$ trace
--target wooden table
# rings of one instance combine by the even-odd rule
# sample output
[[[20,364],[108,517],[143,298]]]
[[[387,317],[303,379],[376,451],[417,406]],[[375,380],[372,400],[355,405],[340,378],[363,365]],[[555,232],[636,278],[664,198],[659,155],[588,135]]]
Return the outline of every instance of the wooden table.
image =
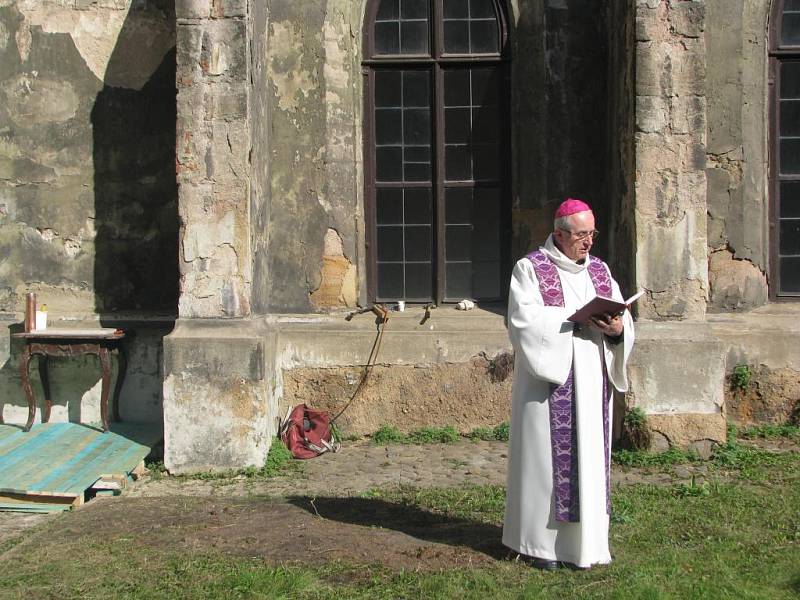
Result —
[[[114,394],[113,408],[115,421],[119,421],[119,395],[127,364],[125,353],[120,341],[126,336],[121,330],[107,328],[93,329],[64,329],[35,330],[30,332],[12,334],[12,337],[25,340],[25,344],[20,361],[20,372],[23,390],[26,395],[29,409],[28,418],[24,431],[29,431],[34,421],[36,410],[36,402],[30,382],[29,371],[30,362],[33,355],[39,356],[39,370],[45,397],[45,403],[42,416],[43,424],[49,421],[52,403],[48,378],[47,362],[49,357],[65,357],[89,354],[97,355],[102,368],[101,415],[103,430],[108,432],[108,402],[111,374],[111,352],[117,349],[119,360],[119,367]]]

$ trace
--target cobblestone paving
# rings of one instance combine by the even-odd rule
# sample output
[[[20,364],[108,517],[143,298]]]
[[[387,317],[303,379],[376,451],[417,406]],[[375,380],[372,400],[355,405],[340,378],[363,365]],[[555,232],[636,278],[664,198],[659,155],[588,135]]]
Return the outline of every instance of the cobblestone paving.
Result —
[[[428,487],[452,487],[464,485],[504,485],[506,476],[507,443],[461,441],[451,444],[405,445],[377,445],[368,440],[345,443],[339,452],[304,461],[302,472],[267,479],[238,477],[215,479],[205,479],[186,477],[145,477],[126,490],[124,495],[133,497],[194,496],[225,496],[229,497],[259,495],[283,497],[297,495],[324,496],[350,496],[375,487],[407,486]],[[698,482],[703,480],[707,467],[701,465],[679,465],[667,473],[612,466],[612,484],[646,483],[660,485],[689,481],[694,476]],[[0,554],[3,543],[18,536],[23,531],[55,515],[30,515],[0,512]]]
[[[206,480],[180,477],[144,478],[125,493],[131,496],[207,495],[214,496],[267,495],[278,496],[301,495],[352,495],[371,488],[388,486],[451,487],[468,484],[481,485],[504,485],[506,477],[507,444],[503,442],[478,442],[462,441],[452,444],[396,445],[379,446],[365,440],[346,443],[338,453],[325,455],[303,462],[303,473],[269,479],[250,479],[244,478]],[[640,483],[666,484],[694,474],[702,476],[703,466],[678,468],[676,474],[660,473],[647,473],[640,470],[612,468],[613,483]]]

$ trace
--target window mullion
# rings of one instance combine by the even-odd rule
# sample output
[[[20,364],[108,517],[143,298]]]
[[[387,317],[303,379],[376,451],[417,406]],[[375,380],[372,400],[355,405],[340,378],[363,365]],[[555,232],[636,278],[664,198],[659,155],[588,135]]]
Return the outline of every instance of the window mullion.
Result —
[[[435,132],[435,151],[434,188],[435,196],[434,209],[435,229],[436,233],[434,243],[436,262],[435,266],[436,300],[437,304],[441,304],[445,296],[445,281],[446,277],[445,262],[445,235],[444,164],[444,111],[443,88],[443,69],[437,62],[434,66],[434,75],[433,98],[435,110],[434,128]],[[437,0],[437,4],[442,0]]]

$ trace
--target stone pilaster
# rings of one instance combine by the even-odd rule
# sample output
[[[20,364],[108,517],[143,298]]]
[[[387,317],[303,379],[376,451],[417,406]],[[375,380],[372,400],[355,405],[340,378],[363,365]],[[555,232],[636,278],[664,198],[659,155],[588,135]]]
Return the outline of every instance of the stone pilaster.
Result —
[[[635,138],[636,168],[636,285],[647,290],[647,296],[638,306],[640,316],[653,319],[704,319],[708,287],[707,265],[706,188],[706,49],[703,34],[705,22],[705,0],[637,0],[636,29],[636,130]]]
[[[247,0],[179,0],[176,4],[177,30],[177,149],[176,164],[179,187],[180,239],[180,288],[179,317],[240,317],[250,313],[251,260],[249,227],[250,149],[248,94],[249,66],[247,35]]]

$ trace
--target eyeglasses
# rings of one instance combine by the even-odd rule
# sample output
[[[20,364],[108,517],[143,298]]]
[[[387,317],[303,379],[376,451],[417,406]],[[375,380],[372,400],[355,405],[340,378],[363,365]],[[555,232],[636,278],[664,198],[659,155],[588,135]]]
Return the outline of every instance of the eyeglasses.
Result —
[[[579,241],[582,241],[590,237],[595,240],[599,234],[599,230],[594,230],[577,232],[573,232],[565,229],[560,229]]]

